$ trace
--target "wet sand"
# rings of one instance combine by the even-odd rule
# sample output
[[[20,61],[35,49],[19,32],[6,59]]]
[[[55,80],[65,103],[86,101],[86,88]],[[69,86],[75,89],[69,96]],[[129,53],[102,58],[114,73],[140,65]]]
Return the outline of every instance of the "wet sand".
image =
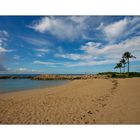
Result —
[[[3,124],[140,124],[140,78],[129,78],[127,79],[97,79],[79,80],[75,80],[67,84],[61,86],[32,90],[22,91],[0,95],[0,123]]]

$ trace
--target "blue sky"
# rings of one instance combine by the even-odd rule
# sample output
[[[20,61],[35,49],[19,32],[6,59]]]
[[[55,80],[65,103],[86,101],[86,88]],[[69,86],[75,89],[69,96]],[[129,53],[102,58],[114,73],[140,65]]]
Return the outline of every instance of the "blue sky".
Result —
[[[74,73],[95,73],[107,71],[118,71],[114,69],[115,64],[119,61],[122,55],[125,51],[129,51],[138,58],[134,59],[131,59],[130,71],[140,71],[140,17],[134,16],[0,16],[0,73],[52,73],[50,74],[59,73],[69,74]]]

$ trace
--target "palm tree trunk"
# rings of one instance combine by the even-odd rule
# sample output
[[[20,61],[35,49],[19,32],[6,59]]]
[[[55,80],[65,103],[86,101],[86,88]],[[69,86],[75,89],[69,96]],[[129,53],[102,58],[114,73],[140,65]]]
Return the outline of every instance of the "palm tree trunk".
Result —
[[[129,73],[129,57],[128,59],[128,75]]]
[[[120,69],[120,74],[121,72],[121,67]]]

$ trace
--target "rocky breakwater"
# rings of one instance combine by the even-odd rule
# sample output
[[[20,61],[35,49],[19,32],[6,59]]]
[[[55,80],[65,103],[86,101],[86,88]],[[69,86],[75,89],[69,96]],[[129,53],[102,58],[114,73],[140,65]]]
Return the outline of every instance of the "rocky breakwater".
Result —
[[[107,76],[95,75],[61,75],[47,74],[41,74],[43,75],[36,76],[31,79],[36,80],[69,80],[84,79],[93,79],[100,78],[107,79],[108,77]]]
[[[101,79],[107,79],[110,77],[106,75],[59,75],[55,74],[57,75],[53,74],[40,74],[42,75],[34,76],[0,76],[0,79],[26,79],[26,78],[34,80],[69,80],[84,79],[98,79],[96,78]]]
[[[47,74],[41,74],[43,75],[36,76],[31,79],[36,80],[68,80],[81,79],[82,76],[78,76],[68,75],[61,75]]]

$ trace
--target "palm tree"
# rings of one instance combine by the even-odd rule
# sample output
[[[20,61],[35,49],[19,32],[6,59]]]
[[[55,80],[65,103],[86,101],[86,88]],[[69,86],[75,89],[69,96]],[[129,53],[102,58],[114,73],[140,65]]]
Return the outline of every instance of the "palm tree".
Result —
[[[128,75],[129,73],[129,59],[132,58],[137,58],[134,56],[129,52],[125,52],[122,57],[123,58],[127,60],[128,68]]]
[[[125,72],[125,67],[126,61],[123,57],[120,61],[121,64],[122,62],[123,67],[124,72],[123,70],[124,74]]]
[[[120,73],[121,73],[122,63],[119,62],[119,64],[118,62],[114,68],[115,69],[119,68],[120,69]]]

